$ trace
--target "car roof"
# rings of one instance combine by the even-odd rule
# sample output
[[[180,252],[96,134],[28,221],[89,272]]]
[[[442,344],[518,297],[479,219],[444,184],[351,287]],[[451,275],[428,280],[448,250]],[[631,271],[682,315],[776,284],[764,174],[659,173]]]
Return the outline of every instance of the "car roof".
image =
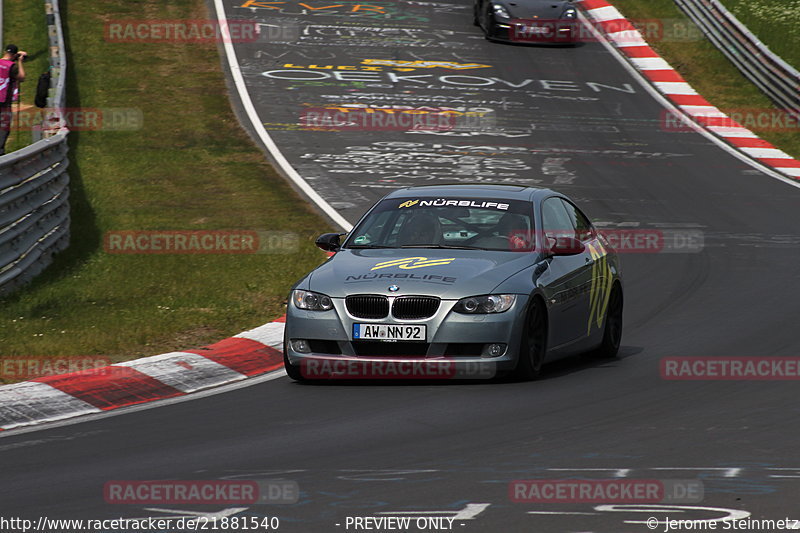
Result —
[[[531,201],[537,193],[542,194],[553,193],[549,189],[513,184],[454,184],[450,185],[427,185],[408,187],[396,190],[389,194],[384,198],[396,198],[413,196],[417,197],[476,196],[483,199],[502,199]]]

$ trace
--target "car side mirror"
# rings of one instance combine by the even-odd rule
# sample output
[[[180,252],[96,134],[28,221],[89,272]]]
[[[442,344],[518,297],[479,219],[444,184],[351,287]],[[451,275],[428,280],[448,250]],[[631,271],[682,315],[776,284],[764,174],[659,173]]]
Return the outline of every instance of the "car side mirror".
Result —
[[[327,233],[318,237],[315,242],[316,246],[324,251],[329,252],[337,252],[341,247],[340,238],[342,234],[336,233]]]
[[[581,254],[585,251],[585,245],[579,240],[573,237],[562,236],[548,238],[554,243],[550,247],[550,254],[553,256],[569,256]]]

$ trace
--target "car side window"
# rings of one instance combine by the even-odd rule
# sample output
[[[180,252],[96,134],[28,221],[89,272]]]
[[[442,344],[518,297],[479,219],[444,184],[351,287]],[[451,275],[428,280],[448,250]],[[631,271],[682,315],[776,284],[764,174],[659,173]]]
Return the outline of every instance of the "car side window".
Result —
[[[570,223],[575,230],[575,237],[580,241],[585,242],[594,238],[594,233],[592,225],[587,217],[575,205],[568,201],[561,199],[570,221]]]
[[[357,245],[364,245],[373,243],[380,240],[382,236],[388,228],[388,224],[390,219],[393,214],[391,211],[377,214],[376,220],[369,229],[371,233],[366,233],[362,232],[354,236],[352,240],[352,244]]]
[[[542,205],[542,216],[543,230],[546,237],[553,239],[560,237],[574,237],[575,229],[571,219],[562,201],[558,197],[553,197],[545,200]]]

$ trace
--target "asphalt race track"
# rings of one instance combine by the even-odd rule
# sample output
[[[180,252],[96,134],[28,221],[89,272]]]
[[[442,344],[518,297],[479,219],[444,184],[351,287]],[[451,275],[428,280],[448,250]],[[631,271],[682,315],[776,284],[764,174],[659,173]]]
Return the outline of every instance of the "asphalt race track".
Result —
[[[187,512],[280,518],[280,532],[355,531],[346,517],[412,516],[454,518],[453,530],[487,532],[644,532],[647,517],[712,520],[728,516],[799,519],[800,470],[797,383],[790,381],[673,381],[660,378],[659,360],[671,356],[799,356],[800,340],[793,322],[799,316],[800,190],[759,172],[697,133],[671,130],[664,121],[664,109],[601,43],[590,42],[574,48],[517,46],[487,42],[473,25],[469,0],[372,2],[382,10],[355,10],[358,2],[250,2],[280,7],[240,7],[246,0],[224,0],[227,17],[264,23],[261,40],[234,44],[257,113],[286,157],[319,194],[351,222],[389,189],[405,185],[461,181],[514,182],[551,187],[570,195],[603,227],[651,229],[703,237],[701,250],[675,241],[669,252],[622,254],[626,298],[624,343],[619,358],[604,364],[577,359],[546,365],[544,379],[529,383],[367,384],[299,385],[283,377],[199,399],[1,438],[3,515],[37,518],[175,517]],[[300,500],[294,505],[115,505],[104,502],[103,485],[110,480],[287,479],[299,484]],[[705,494],[697,504],[601,506],[594,503],[514,503],[509,497],[509,482],[522,479],[693,479],[702,481]],[[309,110],[348,105],[479,108],[439,131],[387,131],[387,125],[359,129],[309,128],[301,123]]]

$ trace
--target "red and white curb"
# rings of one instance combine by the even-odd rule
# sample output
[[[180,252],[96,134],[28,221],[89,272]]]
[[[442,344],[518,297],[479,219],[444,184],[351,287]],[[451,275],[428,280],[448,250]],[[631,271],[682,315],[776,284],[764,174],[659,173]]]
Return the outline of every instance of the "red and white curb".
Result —
[[[673,104],[701,126],[727,142],[741,152],[760,163],[794,179],[800,178],[800,162],[734,121],[700,95],[662,58],[650,47],[641,34],[615,7],[605,0],[582,0],[581,5],[588,17],[647,80]]]
[[[283,368],[282,342],[285,318],[275,321],[201,348],[152,356],[95,369],[66,374],[42,377],[29,381],[0,387],[0,431],[71,418],[184,395],[237,381]]]

